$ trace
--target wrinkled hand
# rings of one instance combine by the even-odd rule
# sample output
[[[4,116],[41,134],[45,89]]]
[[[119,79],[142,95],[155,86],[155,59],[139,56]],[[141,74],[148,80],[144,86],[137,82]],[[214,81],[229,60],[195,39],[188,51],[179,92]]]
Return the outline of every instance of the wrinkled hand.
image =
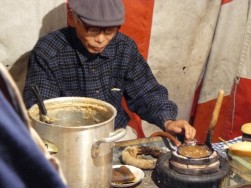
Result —
[[[194,138],[196,134],[196,129],[190,125],[187,121],[183,120],[179,120],[173,121],[169,120],[167,121],[166,121],[164,125],[165,129],[165,131],[170,133],[173,134],[184,134],[186,139],[189,140],[195,139]]]

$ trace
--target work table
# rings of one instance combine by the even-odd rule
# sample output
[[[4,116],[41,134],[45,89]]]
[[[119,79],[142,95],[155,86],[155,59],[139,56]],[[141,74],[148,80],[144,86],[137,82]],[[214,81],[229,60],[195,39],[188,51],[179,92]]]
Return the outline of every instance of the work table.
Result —
[[[165,138],[155,137],[157,138],[138,139],[129,141],[125,141],[118,143],[116,143],[116,145],[113,150],[113,165],[122,164],[120,158],[121,153],[126,146],[131,145],[140,145],[158,147],[167,150],[167,152],[171,152],[166,146],[166,142]],[[236,188],[240,185],[243,185],[248,183],[251,182],[251,177],[249,181],[249,179],[244,179],[233,169],[231,169],[230,173],[224,179],[222,183],[222,188]],[[151,178],[153,170],[143,170],[144,172],[144,176],[143,180],[134,186],[131,187],[135,188],[156,188],[158,187]],[[219,145],[217,144],[216,148],[219,149],[223,149],[218,147],[220,146]]]
[[[167,150],[165,145],[161,138],[159,137],[155,137],[157,138],[146,138],[133,140],[127,141],[123,141],[119,142],[115,148],[113,150],[113,165],[122,164],[120,158],[121,153],[123,149],[127,146],[138,145],[136,144],[147,146],[151,146],[155,147],[164,148]],[[143,180],[134,186],[132,187],[143,188],[156,188],[158,187],[153,181],[151,177],[152,173],[153,170],[143,170],[144,172],[144,176]]]

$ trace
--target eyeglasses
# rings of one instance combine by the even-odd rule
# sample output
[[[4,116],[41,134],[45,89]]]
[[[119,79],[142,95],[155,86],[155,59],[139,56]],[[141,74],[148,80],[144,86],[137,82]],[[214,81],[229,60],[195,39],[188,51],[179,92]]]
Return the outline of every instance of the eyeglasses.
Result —
[[[76,14],[76,15],[78,19],[83,25],[85,29],[88,36],[96,36],[100,34],[102,32],[106,35],[111,35],[117,32],[120,27],[120,26],[104,27],[98,27],[90,26],[83,22],[79,16],[79,15]]]

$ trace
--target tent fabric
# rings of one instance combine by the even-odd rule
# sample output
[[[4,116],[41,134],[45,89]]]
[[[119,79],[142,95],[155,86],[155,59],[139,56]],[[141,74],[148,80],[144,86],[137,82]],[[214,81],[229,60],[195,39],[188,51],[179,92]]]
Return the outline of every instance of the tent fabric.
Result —
[[[65,0],[41,1],[32,1],[14,0],[16,1],[0,0],[0,20],[1,24],[0,31],[0,62],[8,68],[20,91],[22,94],[22,89],[23,90],[29,53],[39,38],[50,32],[62,27],[66,26],[67,21],[66,16],[66,5]]]
[[[132,2],[131,0],[123,0],[123,1],[125,8],[125,22],[122,26],[120,30],[122,32],[134,39],[143,57],[147,60],[150,40],[153,13],[154,5],[154,0],[137,0]]]
[[[204,141],[206,135],[202,133],[207,131],[209,123],[216,100],[217,92],[221,89],[225,90],[225,95],[221,109],[219,118],[214,131],[213,142],[218,142],[220,137],[226,140],[229,140],[242,134],[240,129],[243,124],[251,121],[251,116],[249,112],[250,108],[250,97],[251,71],[250,57],[251,53],[250,48],[251,41],[250,37],[251,29],[251,22],[250,1],[248,0],[240,1],[234,0],[222,5],[219,16],[211,51],[208,59],[208,63],[201,89],[198,102],[196,107],[196,111],[194,115],[194,127],[199,131],[198,139]]]
[[[177,119],[182,119],[189,120],[193,103],[195,92],[199,85],[203,77],[207,65],[207,61],[211,48],[219,13],[221,9],[221,0],[216,0],[212,1],[206,0],[198,1],[194,0],[190,1],[183,0],[177,1],[171,0],[167,1],[163,0],[156,0],[154,6],[153,18],[148,60],[149,64],[159,82],[168,88],[170,99],[177,103],[179,109]]]

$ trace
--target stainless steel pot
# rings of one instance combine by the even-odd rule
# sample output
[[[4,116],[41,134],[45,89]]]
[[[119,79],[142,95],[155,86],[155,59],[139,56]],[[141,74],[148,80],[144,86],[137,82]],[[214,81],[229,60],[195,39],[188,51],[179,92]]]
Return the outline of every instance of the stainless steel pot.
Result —
[[[76,188],[80,187],[97,188],[105,187],[106,188],[110,186],[112,167],[112,159],[113,155],[112,148],[115,141],[120,139],[125,135],[126,131],[125,129],[119,129],[114,132],[114,120],[117,113],[116,109],[111,105],[103,101],[95,99],[80,97],[63,97],[46,100],[44,101],[48,116],[52,119],[53,123],[49,124],[40,121],[39,107],[35,104],[29,110],[29,115],[33,121],[34,127],[42,139],[46,140],[56,145],[59,151],[54,155],[60,160],[64,174],[68,182],[69,187]]]

